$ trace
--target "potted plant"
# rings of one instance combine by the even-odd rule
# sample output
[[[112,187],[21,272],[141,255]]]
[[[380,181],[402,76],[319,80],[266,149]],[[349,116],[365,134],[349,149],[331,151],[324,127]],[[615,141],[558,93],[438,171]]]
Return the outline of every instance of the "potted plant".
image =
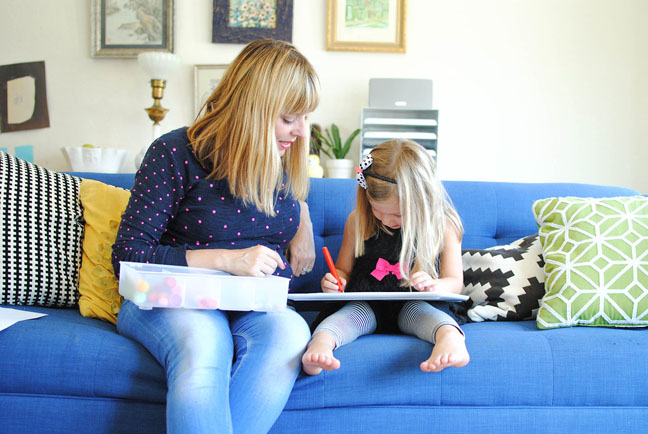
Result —
[[[352,143],[356,136],[360,133],[360,129],[355,129],[343,143],[338,126],[332,123],[330,129],[326,128],[322,134],[317,125],[313,125],[312,132],[315,140],[313,140],[313,147],[327,155],[330,159],[326,162],[327,176],[330,178],[348,178],[352,177],[353,171],[353,161],[346,158]]]

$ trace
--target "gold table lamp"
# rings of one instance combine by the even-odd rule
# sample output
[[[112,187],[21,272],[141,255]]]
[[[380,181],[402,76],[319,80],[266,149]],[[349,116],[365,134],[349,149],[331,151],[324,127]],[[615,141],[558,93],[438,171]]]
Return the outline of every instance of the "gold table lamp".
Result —
[[[153,105],[145,109],[149,117],[153,122],[152,139],[154,140],[161,135],[160,123],[164,118],[166,114],[169,110],[161,105],[161,103],[168,78],[175,72],[180,63],[179,57],[172,53],[160,52],[145,52],[138,55],[138,62],[142,68],[146,71],[150,78],[150,84],[152,89]],[[145,153],[148,148],[147,144],[136,157],[135,162],[136,167],[138,168]]]

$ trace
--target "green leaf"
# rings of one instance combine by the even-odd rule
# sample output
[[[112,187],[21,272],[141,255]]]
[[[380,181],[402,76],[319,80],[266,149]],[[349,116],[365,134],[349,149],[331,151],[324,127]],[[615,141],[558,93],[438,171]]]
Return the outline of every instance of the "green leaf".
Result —
[[[318,143],[313,142],[314,147],[322,152],[330,158],[343,159],[345,158],[349,151],[352,143],[356,136],[360,133],[360,129],[356,129],[346,140],[343,145],[338,126],[332,122],[330,129],[328,128],[324,129],[324,134],[315,129],[312,129],[313,134],[322,142]],[[328,152],[324,147],[328,148]]]
[[[349,151],[352,143],[356,136],[360,133],[360,129],[356,129],[349,137],[346,141],[342,149],[342,154],[344,155],[340,158],[344,158]]]
[[[318,150],[322,152],[330,158],[334,157],[319,143],[315,141],[311,141],[312,145]],[[327,138],[322,135],[318,130],[314,129],[312,131],[318,139],[324,143],[328,146],[328,142]]]

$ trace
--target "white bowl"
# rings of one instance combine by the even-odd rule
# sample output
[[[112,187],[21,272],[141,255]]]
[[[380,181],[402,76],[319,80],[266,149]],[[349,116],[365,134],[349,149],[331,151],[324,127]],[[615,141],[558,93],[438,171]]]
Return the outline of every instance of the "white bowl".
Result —
[[[91,172],[114,173],[118,173],[124,158],[128,155],[128,151],[120,149],[110,148],[69,147],[64,147],[62,150],[67,159],[71,167],[72,171],[83,172]]]

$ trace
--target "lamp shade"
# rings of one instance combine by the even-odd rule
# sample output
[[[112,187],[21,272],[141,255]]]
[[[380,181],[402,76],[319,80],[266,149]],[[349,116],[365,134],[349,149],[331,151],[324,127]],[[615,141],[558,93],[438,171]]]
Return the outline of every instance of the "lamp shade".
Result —
[[[174,54],[163,52],[145,52],[138,55],[138,62],[147,73],[151,79],[166,80],[173,74],[179,65],[180,61],[180,58]]]

